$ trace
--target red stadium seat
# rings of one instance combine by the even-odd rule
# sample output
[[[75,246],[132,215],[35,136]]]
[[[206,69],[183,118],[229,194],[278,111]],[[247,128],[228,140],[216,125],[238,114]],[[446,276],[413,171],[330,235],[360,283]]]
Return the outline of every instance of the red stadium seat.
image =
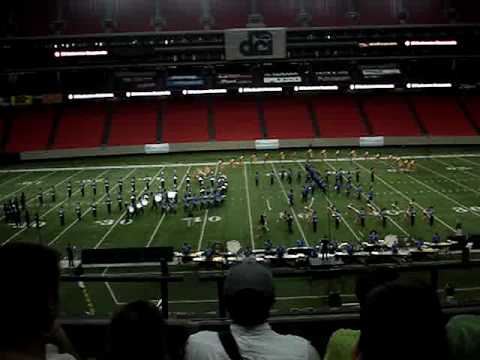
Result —
[[[1,118],[0,119],[0,148],[2,144],[2,141],[4,140],[5,132],[5,120]]]
[[[145,32],[154,31],[153,21],[154,13],[154,2],[150,0],[130,0],[128,1],[122,1],[118,2],[116,17],[116,26],[115,30],[119,32]]]
[[[84,104],[77,106],[72,106],[65,108],[59,123],[56,136],[53,147],[58,149],[63,148],[84,148],[97,147],[101,145],[106,116],[106,108],[105,104]]]
[[[311,138],[315,137],[313,130],[311,118],[304,98],[297,98],[277,97],[279,98],[264,99],[264,114],[268,137],[276,139],[298,139]]]
[[[216,141],[229,141],[252,140],[262,138],[259,121],[257,104],[254,98],[225,99],[215,98],[214,113],[216,136]]]
[[[297,26],[298,8],[296,2],[289,0],[263,0],[259,2],[259,10],[263,17],[264,22],[266,26],[271,27],[293,27]]]
[[[242,28],[244,28],[248,22],[248,18],[250,7],[248,1],[234,1],[216,0],[212,0],[212,12],[214,19],[214,29]]]
[[[161,0],[162,11],[162,15],[166,20],[166,30],[171,31],[175,31],[198,30],[203,28],[201,24],[201,15],[202,13],[201,2],[197,0],[182,0],[181,6],[177,0]]]
[[[54,112],[53,107],[31,107],[17,110],[13,117],[12,127],[8,143],[6,145],[6,152],[18,152],[39,150],[43,150],[47,148],[49,138],[53,124]]]
[[[162,117],[163,141],[165,143],[194,142],[205,142],[209,140],[208,125],[208,107],[206,99],[186,99],[182,100],[173,100],[166,103]]]
[[[407,104],[402,97],[391,95],[384,96],[374,96],[364,99],[363,104],[364,111],[367,115],[373,131],[373,135],[386,136],[420,136],[421,132],[419,128],[411,114]]]
[[[325,138],[358,137],[366,136],[368,133],[363,123],[353,98],[344,96],[322,96],[313,99],[313,105],[316,112],[318,124],[320,131],[320,137]]]
[[[414,102],[418,115],[423,122],[429,134],[433,136],[472,136],[477,135],[475,131],[470,124],[456,102],[455,98],[450,96],[414,96]]]
[[[65,15],[65,34],[76,34],[99,33],[103,32],[104,3],[93,0],[69,0],[66,2]]]
[[[113,146],[122,145],[133,145],[152,144],[157,143],[157,119],[159,108],[158,102],[146,103],[138,103],[126,103],[114,105],[112,119],[111,131],[109,141],[109,145]]]

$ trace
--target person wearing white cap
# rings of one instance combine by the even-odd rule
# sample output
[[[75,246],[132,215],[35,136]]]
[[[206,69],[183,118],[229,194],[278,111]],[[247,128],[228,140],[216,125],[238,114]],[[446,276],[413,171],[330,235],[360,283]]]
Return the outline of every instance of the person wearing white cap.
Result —
[[[250,257],[240,264],[232,267],[225,281],[225,294],[227,309],[233,322],[227,331],[219,333],[208,331],[204,331],[191,335],[187,341],[185,355],[185,360],[239,360],[243,359],[282,360],[319,360],[320,356],[310,342],[303,338],[291,335],[281,335],[272,330],[267,320],[275,299],[273,280],[271,271]]]

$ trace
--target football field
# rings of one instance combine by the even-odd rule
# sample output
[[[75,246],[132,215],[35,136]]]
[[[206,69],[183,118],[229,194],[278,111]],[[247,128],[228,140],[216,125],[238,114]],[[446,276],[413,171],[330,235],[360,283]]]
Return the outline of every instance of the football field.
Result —
[[[184,243],[190,244],[195,251],[236,239],[244,248],[261,249],[267,239],[275,246],[293,247],[300,238],[308,245],[315,246],[324,235],[340,243],[349,242],[355,245],[365,241],[370,230],[376,230],[382,240],[387,234],[430,241],[435,232],[445,239],[460,223],[465,233],[479,234],[480,202],[480,148],[454,148],[370,149],[367,156],[361,148],[353,160],[348,149],[342,149],[338,155],[331,148],[324,157],[315,149],[310,163],[322,174],[331,173],[329,189],[325,195],[318,190],[305,201],[300,197],[305,184],[307,150],[287,150],[282,158],[279,151],[270,151],[268,161],[264,161],[264,152],[257,152],[257,161],[252,161],[252,152],[228,152],[140,156],[26,163],[4,168],[0,172],[0,204],[24,193],[32,224],[38,212],[40,228],[5,222],[3,211],[0,217],[0,244],[22,241],[40,242],[55,248],[63,254],[69,243],[81,249],[97,248],[173,246],[178,251]],[[115,306],[139,298],[158,300],[160,296],[160,284],[123,284],[107,283],[67,283],[62,286],[63,313],[68,315],[109,314]],[[352,295],[353,278],[337,279],[326,282],[295,278],[277,281],[277,311],[286,311],[322,305],[329,290],[334,289]],[[172,284],[170,289],[171,311],[181,313],[208,313],[216,310],[216,284],[198,281],[196,272],[187,267],[172,267],[171,271],[185,276],[185,282]],[[131,179],[135,178],[136,194],[156,192],[164,175],[167,189],[172,189],[174,172],[178,178],[179,204],[176,213],[165,213],[153,207],[151,198],[143,213],[129,219],[124,205],[120,210],[118,204],[119,179],[123,181],[122,203],[129,200]],[[227,175],[229,185],[226,200],[217,207],[197,208],[190,215],[183,207],[183,197],[187,176],[191,176],[193,193],[199,193],[199,186],[194,175],[209,172]],[[333,190],[335,171],[357,172],[364,192],[359,200],[354,192],[348,197],[344,189],[339,194]],[[385,228],[374,211],[367,211],[366,224],[362,228],[353,209],[368,208],[365,194],[371,186],[373,193],[372,208],[387,208],[387,223]],[[157,268],[99,268],[86,271],[106,274],[131,272],[138,273],[159,273]],[[480,286],[480,277],[451,274],[460,288]],[[390,155],[416,161],[415,171],[404,172],[390,159]],[[337,230],[328,208],[334,205],[341,213],[340,225]],[[416,223],[413,227],[405,213],[411,202],[417,211]],[[428,207],[434,207],[435,221],[431,227],[422,213]],[[291,233],[280,214],[290,210],[294,220]],[[107,212],[105,184],[107,178],[110,184],[111,214]],[[319,215],[318,229],[315,233],[309,216],[312,209]],[[259,222],[261,213],[267,216],[269,231],[264,231]],[[65,225],[60,225],[59,210],[65,210]],[[289,207],[287,193],[294,193],[294,205]],[[81,219],[76,218],[75,208],[80,205]],[[82,181],[86,184],[84,197],[79,187]],[[284,171],[293,174],[291,182],[283,175]],[[93,195],[92,182],[97,183],[97,195]],[[97,206],[97,216],[93,215],[92,204]],[[43,206],[37,198],[40,192],[43,196]],[[375,170],[375,179],[371,181],[371,168]],[[70,183],[72,188],[71,198],[67,190]],[[346,301],[354,301],[353,296],[346,296]],[[55,188],[55,201],[51,198]],[[238,161],[244,155],[245,161]]]

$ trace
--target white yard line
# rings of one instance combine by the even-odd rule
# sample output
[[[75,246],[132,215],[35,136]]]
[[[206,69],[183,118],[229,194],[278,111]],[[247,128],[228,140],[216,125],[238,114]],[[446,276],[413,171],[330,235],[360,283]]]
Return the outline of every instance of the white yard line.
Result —
[[[251,210],[250,195],[248,182],[247,171],[247,164],[243,164],[244,171],[245,189],[246,193],[247,205],[249,220],[250,239],[251,241],[251,249],[254,250],[255,248],[254,238],[253,225],[252,211]]]
[[[437,171],[430,168],[417,162],[417,166],[430,172],[444,179],[461,187],[462,187],[467,190],[475,193],[480,196],[480,192],[468,186],[458,182],[458,181],[453,180],[446,176],[442,174]]]
[[[99,170],[122,169],[156,168],[159,166],[163,166],[167,168],[174,167],[203,166],[210,166],[217,165],[217,162],[199,162],[197,163],[171,163],[147,165],[143,164],[121,165],[102,166],[78,167],[28,168],[4,170],[0,170],[0,173],[34,172],[57,171],[69,171],[82,169],[87,170]],[[464,158],[476,158],[480,157],[480,153],[472,153],[468,154],[449,154],[429,155],[399,156],[400,159],[416,159],[457,158],[459,157]],[[350,162],[353,160],[349,157],[347,158],[341,158],[313,159],[309,162],[322,162],[327,161]],[[291,164],[300,160],[268,160],[266,164]],[[373,158],[356,158],[355,162],[377,160]],[[389,160],[388,156],[381,156],[380,160]],[[250,161],[245,161],[245,163],[252,164],[256,164]]]
[[[457,157],[463,161],[476,166],[479,167],[480,167],[480,163],[478,163],[464,157]]]
[[[450,167],[454,167],[455,165],[448,163],[447,162],[436,159],[431,159],[434,161],[444,166]],[[476,178],[480,178],[480,175],[475,174],[470,171],[466,170],[468,171],[461,171],[460,173],[468,174],[470,176]],[[459,174],[458,171],[457,174]]]
[[[393,218],[387,215],[386,218],[392,222],[404,235],[409,236],[410,236],[410,233],[393,219]],[[325,163],[329,166],[329,167],[335,171],[337,171],[337,170],[333,165],[328,162]],[[379,209],[381,208],[376,204],[376,203],[372,201],[372,204]],[[366,200],[367,198],[363,192],[362,195]],[[343,175],[342,176],[343,178]]]
[[[0,186],[3,186],[15,180],[16,181],[17,181],[22,178],[28,175],[29,175],[28,171],[27,173],[20,174],[9,179],[1,183],[0,182]]]
[[[204,220],[202,224],[202,227],[200,236],[198,244],[197,251],[201,251],[202,244],[205,232],[207,220],[208,218],[209,209],[207,208],[205,212]],[[216,176],[219,168],[219,164],[217,161],[215,169],[215,178]]]
[[[401,196],[408,201],[411,201],[411,197],[409,197],[390,184],[377,174],[375,178],[379,180],[392,190]],[[440,223],[450,230],[455,232],[455,229],[440,218],[437,215],[436,218],[438,221]],[[426,209],[417,202],[414,203],[423,211],[424,210]],[[357,163],[359,167],[363,168],[365,171],[369,171],[367,168],[362,165]]]
[[[86,170],[80,170],[75,173],[59,182],[54,185],[55,189],[58,186],[62,185],[64,183],[74,177],[85,171]],[[32,202],[37,198],[33,197],[30,200],[26,201],[26,204],[30,204]],[[3,220],[4,218],[4,216],[2,216],[1,215],[0,220]]]
[[[40,219],[44,218],[50,213],[56,209],[69,200],[68,197],[50,209],[41,215],[40,214]],[[15,233],[2,243],[2,246],[6,244],[21,234],[29,228],[24,227],[22,229]],[[96,179],[102,178],[101,177],[105,174],[110,170],[104,170]],[[72,197],[73,196],[81,190],[79,189],[72,193]]]
[[[341,220],[347,228],[350,231],[357,241],[361,242],[362,240],[355,231],[346,220],[343,215],[340,215]],[[334,205],[332,201],[330,199],[327,194],[323,194],[325,198],[329,204],[330,207]],[[305,172],[306,172],[305,168],[301,165],[302,163],[301,161],[297,161],[298,166]],[[305,161],[302,162],[305,163]],[[330,216],[330,215],[331,214],[327,215]],[[327,220],[330,221],[330,219]]]
[[[50,246],[56,242],[67,232],[75,225],[80,221],[76,219],[69,225],[59,234],[51,241],[47,244]],[[81,214],[81,219],[85,216],[91,211],[91,207],[89,206],[87,210]],[[136,169],[131,170],[124,178],[123,176],[122,180],[128,179],[127,178],[136,171]],[[99,198],[96,202],[97,203],[103,200],[108,194],[104,194],[103,196]],[[118,187],[118,183],[111,189],[112,190],[113,190]]]
[[[160,228],[163,223],[164,219],[166,218],[166,214],[164,213],[156,226],[146,246],[147,248],[150,247],[158,232]],[[180,190],[181,189],[186,178],[191,168],[191,167],[192,166],[188,167],[179,185],[178,190]]]
[[[33,180],[34,183],[28,185],[25,185],[18,189],[1,198],[0,197],[0,202],[4,201],[5,200],[27,188],[36,184],[33,184],[36,182],[46,178],[56,173],[56,171],[54,171],[50,173],[42,176],[37,179]]]
[[[456,204],[461,207],[468,209],[470,207],[461,203],[455,199],[439,191],[420,180],[417,179],[409,174],[407,174],[411,179],[423,186],[427,188],[431,191],[436,193],[448,200]],[[480,214],[479,214],[475,212],[470,212],[473,214],[480,217]]]
[[[299,221],[295,211],[293,207],[290,207],[291,210],[296,223],[300,233],[307,246],[309,246],[309,243],[306,237],[302,227]],[[285,197],[288,203],[288,196],[283,184],[278,174],[274,164],[272,162],[272,168],[275,175]]]
[[[103,243],[106,239],[111,233],[118,225],[127,213],[128,209],[126,209],[118,218],[114,223],[102,237],[94,247],[94,249],[98,249]],[[153,176],[153,179],[152,184],[155,182],[158,176],[164,168],[165,167],[161,167],[157,173]],[[145,186],[137,198],[138,199],[148,187]],[[154,199],[151,200],[154,201]]]

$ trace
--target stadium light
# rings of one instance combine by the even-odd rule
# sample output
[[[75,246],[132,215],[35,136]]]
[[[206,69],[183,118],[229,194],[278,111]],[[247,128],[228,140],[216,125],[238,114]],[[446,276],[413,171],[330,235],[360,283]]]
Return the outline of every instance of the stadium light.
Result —
[[[171,91],[150,91],[148,92],[128,92],[126,93],[126,97],[139,97],[158,96],[169,96],[171,95]]]
[[[351,84],[350,86],[350,90],[359,90],[378,89],[394,89],[396,85],[392,84]]]
[[[400,44],[397,42],[371,42],[367,43],[365,42],[361,42],[357,45],[362,48],[373,47],[386,47],[397,46]]]
[[[92,99],[109,98],[113,98],[115,94],[111,93],[95,93],[93,94],[69,94],[67,99],[74,100]]]
[[[54,56],[58,58],[61,57],[72,57],[93,56],[104,56],[108,55],[108,51],[104,50],[100,50],[102,51],[55,51]]]
[[[259,88],[239,88],[238,91],[240,93],[252,93],[271,92],[282,92],[284,88],[280,87],[261,87]]]
[[[405,41],[405,46],[409,47],[410,46],[454,46],[458,45],[458,41],[454,40],[442,40],[422,41],[414,41],[409,40]]]
[[[335,85],[330,85],[328,86],[296,86],[294,87],[294,91],[298,92],[299,91],[325,91],[338,90],[339,88],[339,86]]]
[[[413,88],[450,88],[454,85],[451,83],[408,83],[407,82],[406,87],[410,89]]]
[[[206,90],[183,90],[182,93],[184,95],[195,95],[214,94],[225,94],[227,93],[227,89],[208,89]]]

